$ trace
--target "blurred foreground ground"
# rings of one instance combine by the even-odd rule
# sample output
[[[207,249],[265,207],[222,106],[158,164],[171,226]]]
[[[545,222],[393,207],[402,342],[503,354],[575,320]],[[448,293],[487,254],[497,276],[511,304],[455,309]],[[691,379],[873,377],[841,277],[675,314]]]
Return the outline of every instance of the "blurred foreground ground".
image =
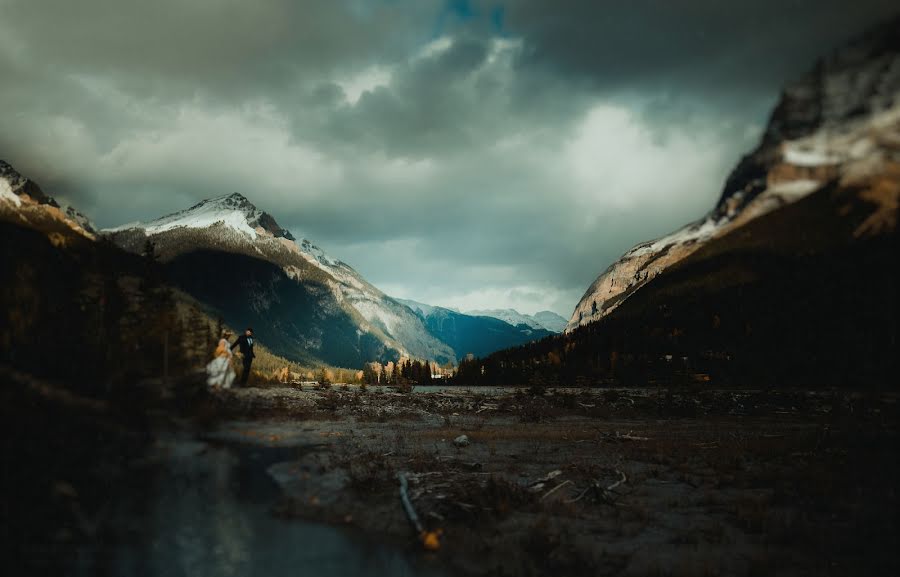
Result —
[[[336,556],[351,567],[367,567],[375,553],[383,574],[540,575],[900,575],[897,551],[898,397],[892,393],[713,391],[679,389],[431,390],[403,393],[387,389],[267,387],[175,395],[171,398],[114,403],[81,397],[62,387],[9,373],[3,391],[5,516],[2,536],[7,560],[21,574],[114,574],[123,563],[152,575],[213,574],[216,566],[274,576],[271,562],[290,574],[338,575],[347,568],[327,569]],[[439,550],[427,553],[405,517],[399,495],[398,474],[408,477],[410,498],[427,529],[441,532]],[[219,541],[217,512],[226,511],[243,545]],[[178,573],[175,556],[194,553],[190,567],[209,569]]]
[[[897,575],[900,564],[893,546],[897,536],[898,408],[896,395],[805,392],[626,390],[514,390],[418,392],[411,394],[336,386],[332,390],[259,389],[237,390],[209,399],[205,412],[229,419],[212,424],[207,438],[220,442],[302,447],[295,458],[268,469],[285,492],[274,514],[351,525],[404,543],[415,539],[398,500],[398,472],[410,480],[410,497],[428,528],[442,531],[440,559],[461,572],[480,575],[595,574],[658,575]]]

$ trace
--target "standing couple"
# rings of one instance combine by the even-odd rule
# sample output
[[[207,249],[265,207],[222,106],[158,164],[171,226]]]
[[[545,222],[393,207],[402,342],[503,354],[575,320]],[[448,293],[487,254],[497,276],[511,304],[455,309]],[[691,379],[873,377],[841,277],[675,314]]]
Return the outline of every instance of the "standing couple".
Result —
[[[238,337],[234,343],[230,344],[228,339],[233,335],[228,331],[223,331],[219,342],[214,354],[214,358],[206,367],[208,377],[207,382],[212,389],[230,388],[235,379],[235,373],[231,363],[234,349],[239,348],[243,362],[243,370],[239,381],[242,386],[246,386],[252,362],[255,357],[254,350],[254,338],[252,328],[247,328],[244,334]]]

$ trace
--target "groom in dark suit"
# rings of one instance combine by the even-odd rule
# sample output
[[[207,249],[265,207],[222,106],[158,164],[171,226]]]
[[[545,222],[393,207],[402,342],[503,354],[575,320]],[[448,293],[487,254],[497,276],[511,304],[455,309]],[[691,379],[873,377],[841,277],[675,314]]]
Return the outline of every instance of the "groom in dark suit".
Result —
[[[239,347],[241,353],[243,358],[243,371],[241,375],[240,382],[242,386],[246,386],[250,373],[250,369],[253,358],[255,358],[254,349],[254,338],[252,328],[247,328],[244,334],[239,336],[231,347],[232,350]]]

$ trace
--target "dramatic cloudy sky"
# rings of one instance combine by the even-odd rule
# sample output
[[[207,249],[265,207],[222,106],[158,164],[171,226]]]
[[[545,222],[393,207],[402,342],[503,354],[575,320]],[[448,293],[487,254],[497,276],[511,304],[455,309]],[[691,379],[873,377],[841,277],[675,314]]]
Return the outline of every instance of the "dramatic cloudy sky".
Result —
[[[88,213],[101,227],[157,217],[211,196],[240,191],[286,226],[346,261],[388,294],[461,308],[514,307],[528,313],[547,308],[568,316],[587,285],[621,253],[637,242],[668,232],[710,209],[730,168],[755,142],[783,83],[806,71],[815,58],[893,11],[893,0],[630,0],[626,1],[226,0],[0,0],[0,156],[40,183],[48,192]]]

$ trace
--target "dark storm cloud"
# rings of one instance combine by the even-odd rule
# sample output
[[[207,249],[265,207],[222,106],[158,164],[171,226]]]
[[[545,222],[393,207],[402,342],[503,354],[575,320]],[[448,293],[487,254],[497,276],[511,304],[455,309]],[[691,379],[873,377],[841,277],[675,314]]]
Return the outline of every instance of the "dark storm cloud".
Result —
[[[353,265],[377,285],[399,296],[468,308],[552,308],[565,315],[595,276],[631,244],[664,233],[702,214],[712,204],[731,165],[754,143],[782,84],[809,68],[815,58],[892,11],[892,3],[877,0],[725,2],[708,0],[611,2],[347,0],[241,2],[230,0],[127,2],[119,0],[48,1],[0,0],[0,154],[52,192],[88,212],[104,227],[157,216],[211,196],[240,190],[291,228]]]
[[[553,10],[540,0],[522,0],[509,13],[509,26],[528,39],[522,66],[545,66],[560,73],[589,79],[595,86],[615,88],[636,83],[660,86],[700,82],[706,90],[717,87],[726,92],[738,89],[769,90],[808,68],[812,60],[898,9],[895,3],[885,0],[867,0],[849,3],[845,0],[760,0],[749,2],[730,2],[718,0],[637,0],[626,2],[599,2],[591,0],[574,0],[555,5]]]
[[[285,86],[298,74],[352,69],[375,58],[393,59],[405,53],[411,43],[420,42],[425,34],[416,31],[417,23],[428,20],[414,4],[402,7],[391,2],[346,2],[327,0],[296,2],[277,0],[258,3],[221,0],[132,2],[118,0],[50,1],[36,2],[4,0],[3,7],[7,30],[17,42],[26,42],[33,63],[58,73],[112,74],[117,82],[140,90],[145,94],[193,93],[200,90],[224,99]]]

